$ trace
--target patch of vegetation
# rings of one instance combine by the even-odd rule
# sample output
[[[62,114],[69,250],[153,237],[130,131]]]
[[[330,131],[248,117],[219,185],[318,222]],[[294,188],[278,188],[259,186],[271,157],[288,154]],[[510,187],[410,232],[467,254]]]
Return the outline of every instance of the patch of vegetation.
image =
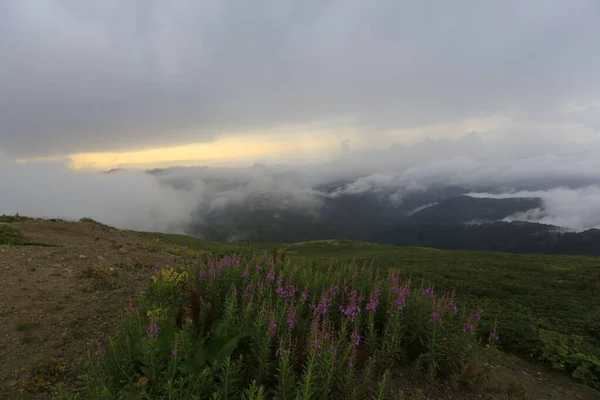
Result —
[[[549,363],[556,369],[567,372],[576,379],[581,381],[590,386],[600,388],[600,357],[596,356],[590,348],[584,342],[582,336],[572,335],[566,335],[551,331],[540,330],[540,336],[542,343],[542,351],[540,359]]]
[[[39,323],[34,323],[20,322],[22,323],[17,323],[15,326],[15,330],[18,332],[24,333],[28,333],[30,332],[39,326]]]
[[[78,221],[81,223],[90,224],[100,228],[104,230],[116,230],[116,228],[103,224],[94,220],[90,218],[84,217],[86,218],[82,218]]]
[[[314,260],[319,265],[353,261],[359,264],[373,264],[382,270],[396,267],[415,280],[424,279],[433,282],[439,290],[456,292],[458,299],[472,306],[479,306],[485,311],[482,324],[489,328],[497,319],[503,349],[528,357],[549,361],[543,354],[546,346],[542,331],[550,331],[570,337],[577,337],[585,353],[596,358],[600,357],[600,309],[589,304],[600,304],[600,293],[598,286],[600,279],[600,258],[579,256],[533,255],[469,251],[457,251],[377,245],[367,248],[359,241],[354,248],[351,241],[342,241],[340,245],[330,246],[323,240],[282,246],[288,256],[300,259]],[[582,361],[582,368],[588,368],[587,364]]]
[[[459,305],[451,294],[403,277],[395,269],[384,272],[350,263],[334,268],[300,267],[274,251],[271,256],[252,254],[217,257],[187,269],[155,269],[151,289],[139,304],[130,304],[121,330],[108,347],[99,349],[89,363],[83,390],[72,398],[169,398],[174,399],[233,398],[256,399],[269,398],[296,399],[331,398],[363,399],[370,398],[407,398],[394,383],[398,365],[414,366],[425,373],[432,382],[443,380],[455,384],[476,384],[486,376],[488,353],[493,353],[498,339],[496,329],[481,331],[479,310]],[[418,392],[413,399],[424,398]]]
[[[29,241],[25,239],[20,230],[16,227],[8,223],[4,222],[0,222],[0,244],[17,245],[25,245],[29,243]]]
[[[2,214],[4,215],[0,215],[0,223],[10,223],[28,221],[33,219],[33,218],[22,216],[18,215],[20,214],[15,214],[14,216],[8,215]]]
[[[242,251],[246,252],[259,249],[268,250],[278,246],[270,243],[235,242],[229,243],[209,241],[185,235],[177,234],[170,234],[154,232],[131,232],[146,237],[157,239],[161,242],[176,245],[191,250],[195,250],[220,255]]]
[[[29,240],[23,236],[21,232],[18,227],[12,225],[12,222],[4,222],[0,221],[0,245],[27,246],[52,246],[45,244]]]
[[[28,393],[37,394],[51,393],[70,373],[70,368],[65,362],[56,358],[51,358],[48,362],[42,363],[34,367],[26,376],[23,380],[22,386]]]
[[[118,274],[117,270],[110,271],[104,268],[93,266],[89,266],[82,271],[82,276],[93,280],[98,288],[113,288],[116,284],[116,277]]]
[[[390,246],[346,240],[323,240],[280,245],[280,251],[299,262],[307,261],[314,262],[317,268],[325,268],[351,262],[361,265],[372,265],[383,274],[391,268],[399,268],[403,274],[417,281],[424,280],[433,282],[438,290],[456,293],[457,299],[472,307],[480,307],[485,311],[482,323],[488,330],[497,319],[503,349],[528,358],[540,359],[552,365],[544,354],[543,330],[580,338],[585,354],[600,358],[600,309],[589,305],[600,303],[600,258],[595,257],[525,254],[513,254],[494,252],[447,250],[428,248]],[[180,235],[164,235],[160,238],[166,242],[176,239],[177,243],[190,248],[230,250],[244,247],[233,243],[220,244]],[[582,361],[583,369],[588,365]]]

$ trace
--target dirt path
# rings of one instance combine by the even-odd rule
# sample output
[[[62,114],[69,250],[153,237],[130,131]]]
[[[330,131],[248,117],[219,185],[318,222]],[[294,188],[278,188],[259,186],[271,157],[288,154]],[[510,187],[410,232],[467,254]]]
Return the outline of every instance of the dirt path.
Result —
[[[57,246],[53,247],[0,245],[0,280],[2,287],[0,294],[0,399],[9,398],[26,389],[36,399],[48,398],[47,392],[54,383],[77,379],[73,364],[76,358],[95,351],[99,342],[104,342],[119,326],[123,310],[131,297],[148,284],[153,267],[176,264],[182,260],[167,251],[170,246],[129,233],[106,227],[93,222],[73,222],[37,220],[14,223],[28,240]],[[540,366],[507,356],[496,368],[493,378],[482,391],[469,394],[441,387],[428,387],[426,382],[406,376],[407,387],[420,387],[425,389],[423,399],[531,399],[600,400],[600,392],[577,385],[566,376],[546,371]]]
[[[34,392],[43,392],[51,384],[67,375],[74,359],[94,350],[98,341],[103,341],[117,329],[124,308],[132,295],[147,284],[152,267],[177,264],[177,257],[169,253],[154,241],[91,222],[83,223],[34,220],[14,224],[29,239],[59,247],[15,246],[0,245],[0,281],[2,285],[0,296],[0,399],[14,394],[24,387]]]

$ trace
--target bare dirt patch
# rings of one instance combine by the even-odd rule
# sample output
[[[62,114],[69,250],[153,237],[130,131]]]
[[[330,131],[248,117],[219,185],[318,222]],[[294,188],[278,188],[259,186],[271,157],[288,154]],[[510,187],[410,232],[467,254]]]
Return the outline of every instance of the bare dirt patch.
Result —
[[[35,398],[44,398],[51,385],[61,380],[74,378],[71,374],[76,358],[94,351],[98,343],[103,343],[118,329],[123,309],[135,295],[147,285],[153,267],[178,264],[178,257],[166,251],[167,247],[150,239],[114,229],[92,222],[76,222],[32,220],[13,224],[26,239],[57,247],[22,246],[0,245],[0,280],[2,287],[0,294],[0,384],[0,398],[7,398],[23,391],[35,394]]]

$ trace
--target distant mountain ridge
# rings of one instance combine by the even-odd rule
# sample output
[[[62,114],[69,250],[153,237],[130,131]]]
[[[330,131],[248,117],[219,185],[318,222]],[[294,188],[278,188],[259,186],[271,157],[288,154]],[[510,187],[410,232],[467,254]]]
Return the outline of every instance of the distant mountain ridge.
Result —
[[[289,243],[325,239],[348,239],[395,245],[422,246],[449,249],[484,250],[524,253],[600,255],[600,230],[590,229],[583,232],[573,232],[563,227],[518,220],[529,211],[544,216],[544,206],[540,198],[497,198],[468,196],[472,193],[498,194],[510,192],[509,188],[488,186],[473,187],[445,184],[430,184],[421,188],[402,191],[392,188],[369,189],[362,186],[360,180],[341,179],[313,186],[311,193],[319,203],[318,207],[310,207],[302,204],[290,193],[265,189],[240,195],[233,202],[224,198],[219,207],[214,207],[209,199],[199,200],[197,209],[186,229],[186,233],[210,240],[225,241],[245,240]],[[178,170],[169,168],[146,171],[177,190],[190,190],[196,178],[222,192],[236,193],[251,183],[248,177],[220,178],[207,174],[208,168]],[[554,182],[550,177],[547,181],[531,184],[521,183],[517,185],[519,190],[547,190],[560,184],[566,187],[577,187],[591,182],[583,181]],[[201,173],[202,178],[193,176],[195,172]]]
[[[484,198],[467,196],[473,190],[456,186],[436,187],[406,194],[398,202],[383,193],[362,192],[350,195],[342,190],[350,183],[343,180],[314,188],[321,194],[323,203],[316,214],[307,214],[305,210],[285,206],[276,199],[280,196],[273,195],[271,203],[269,193],[262,193],[259,204],[257,197],[250,197],[242,204],[228,206],[197,223],[189,225],[189,233],[212,240],[239,240],[277,242],[285,243],[326,239],[348,239],[395,245],[422,246],[449,249],[482,250],[523,253],[600,255],[600,230],[592,229],[582,232],[571,232],[561,227],[523,221],[505,221],[509,216],[544,207],[540,198]]]

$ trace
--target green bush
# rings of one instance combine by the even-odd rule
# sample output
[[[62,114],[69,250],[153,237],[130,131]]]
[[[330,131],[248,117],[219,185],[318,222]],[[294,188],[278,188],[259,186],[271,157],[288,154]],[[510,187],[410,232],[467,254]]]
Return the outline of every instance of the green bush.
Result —
[[[19,229],[9,224],[10,223],[0,222],[0,244],[24,244],[25,240]]]
[[[18,214],[14,215],[15,216],[8,215],[2,214],[4,215],[0,215],[0,223],[4,222],[5,223],[10,223],[26,221],[30,220],[33,218],[22,216]]]
[[[598,388],[600,387],[600,359],[585,345],[582,337],[577,335],[567,335],[556,332],[540,329],[541,353],[539,359],[552,365],[555,369],[568,372],[574,378],[588,385]]]

